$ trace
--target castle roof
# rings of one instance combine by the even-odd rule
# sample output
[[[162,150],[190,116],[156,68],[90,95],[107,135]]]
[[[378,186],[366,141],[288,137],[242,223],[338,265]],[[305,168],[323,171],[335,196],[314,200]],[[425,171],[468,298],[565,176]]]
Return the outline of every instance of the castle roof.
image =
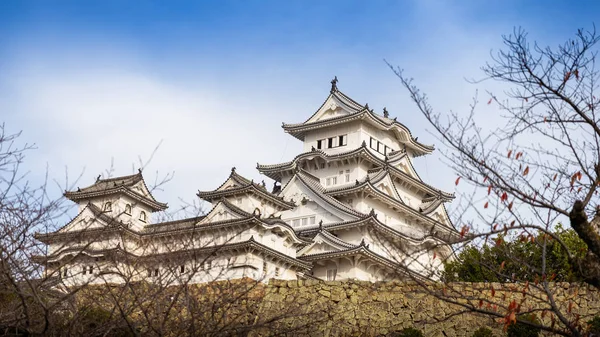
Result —
[[[227,180],[215,190],[211,191],[198,191],[197,196],[204,200],[211,202],[218,200],[224,197],[252,194],[259,198],[267,201],[276,206],[281,210],[289,210],[296,206],[294,203],[284,200],[280,197],[272,193],[268,192],[264,186],[247,179],[237,173],[234,166],[231,171],[231,173]]]
[[[64,196],[69,199],[76,202],[82,200],[86,200],[118,194],[124,194],[132,198],[137,201],[146,205],[154,211],[164,210],[168,207],[166,203],[158,202],[153,196],[144,181],[141,170],[136,174],[111,178],[103,179],[99,176],[94,184],[83,188],[78,188],[77,191],[65,191]]]
[[[428,278],[416,272],[410,270],[406,267],[399,263],[372,251],[367,244],[362,241],[361,244],[342,250],[319,253],[313,254],[309,254],[298,257],[298,259],[311,262],[323,260],[327,260],[350,256],[355,256],[357,255],[372,261],[395,273],[397,273],[408,278],[416,278],[425,281]]]
[[[370,226],[374,229],[383,233],[387,236],[414,245],[421,245],[427,241],[440,241],[450,243],[458,239],[460,234],[454,229],[440,224],[434,225],[429,232],[419,237],[414,237],[401,232],[383,223],[377,219],[377,215],[373,212],[359,219],[349,221],[325,224],[321,226],[315,225],[298,230],[299,235],[309,237],[313,236],[323,230],[330,232],[343,231],[357,227],[366,226]]]
[[[301,163],[307,160],[311,160],[318,157],[327,162],[342,160],[358,157],[366,159],[373,163],[376,167],[370,170],[369,173],[376,173],[382,170],[386,170],[393,176],[399,179],[404,183],[424,192],[430,196],[434,196],[448,202],[454,198],[454,194],[442,191],[420,180],[393,166],[392,164],[402,158],[397,156],[391,160],[385,161],[379,158],[363,143],[361,146],[353,150],[341,153],[330,155],[320,150],[315,149],[309,152],[305,152],[295,157],[292,161],[284,163],[271,165],[265,165],[257,164],[257,168],[259,172],[277,181],[281,180],[283,172],[293,173],[298,167],[302,167]]]
[[[208,255],[218,253],[235,250],[254,250],[262,252],[302,269],[310,269],[311,264],[289,256],[279,252],[258,242],[252,236],[249,240],[238,242],[214,246],[207,246],[198,248],[172,251],[173,252],[147,254],[145,255],[138,255],[128,251],[124,250],[119,246],[107,249],[94,249],[78,247],[70,247],[46,256],[35,256],[34,260],[39,263],[46,262],[58,262],[64,258],[84,255],[92,257],[107,256],[123,256],[140,260],[154,260],[166,257],[188,256],[191,254],[204,254]]]
[[[100,234],[106,233],[121,232],[132,236],[139,239],[146,237],[169,236],[180,233],[186,233],[191,231],[198,232],[240,226],[250,226],[259,225],[269,229],[277,229],[290,235],[298,244],[305,245],[310,243],[295,232],[290,225],[278,219],[260,218],[258,215],[247,213],[224,199],[212,208],[214,209],[220,204],[224,205],[231,211],[241,217],[237,218],[203,223],[202,222],[208,216],[201,216],[172,221],[146,225],[142,230],[138,231],[129,228],[124,224],[103,212],[97,207],[90,203],[86,207],[93,211],[97,218],[106,224],[106,226],[72,231],[63,231],[59,230],[51,233],[35,233],[34,236],[39,241],[48,243],[57,240],[61,240],[76,237],[83,235],[94,237]],[[70,222],[75,221],[76,217]]]
[[[422,144],[412,137],[410,131],[407,127],[393,119],[377,114],[366,105],[362,105],[341,92],[337,89],[337,85],[333,85],[330,94],[317,111],[310,117],[305,122],[293,124],[289,124],[283,123],[282,128],[288,133],[292,135],[299,140],[303,140],[307,132],[323,128],[355,121],[363,121],[368,123],[381,130],[390,131],[413,152],[415,156],[418,156],[431,153],[435,147]],[[347,113],[324,119],[316,119],[318,113],[328,101],[334,98],[343,105]]]

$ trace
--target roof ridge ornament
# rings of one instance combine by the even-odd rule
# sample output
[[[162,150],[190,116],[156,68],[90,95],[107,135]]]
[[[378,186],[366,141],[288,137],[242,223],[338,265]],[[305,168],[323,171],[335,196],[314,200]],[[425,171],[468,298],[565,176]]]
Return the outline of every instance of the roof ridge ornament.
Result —
[[[363,140],[361,146],[361,147],[365,147],[365,149],[367,145],[365,140]]]
[[[236,169],[236,168],[234,165],[231,169],[231,173],[235,173]]]
[[[138,174],[142,174],[142,168],[138,168]]]
[[[384,107],[383,110],[383,116],[386,118],[390,117],[389,116],[389,112],[388,112],[386,107]]]
[[[366,102],[364,108],[368,111],[370,111],[369,104],[367,103]]]
[[[337,76],[334,76],[334,78],[331,82],[331,88],[330,93],[332,94],[337,91],[338,91],[337,84],[338,81]]]
[[[101,177],[101,174],[97,176],[96,181],[97,182],[99,182]]]

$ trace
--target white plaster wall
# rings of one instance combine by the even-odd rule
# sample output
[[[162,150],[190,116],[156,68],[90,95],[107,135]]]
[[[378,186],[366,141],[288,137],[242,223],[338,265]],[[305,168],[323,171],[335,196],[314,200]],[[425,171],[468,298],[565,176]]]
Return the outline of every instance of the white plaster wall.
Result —
[[[333,154],[350,151],[356,148],[361,144],[359,132],[359,122],[352,122],[320,129],[308,132],[305,136],[303,147],[303,152],[310,152],[313,146],[317,149],[317,140],[326,139],[331,137],[335,137],[343,135],[347,135],[347,145],[338,147],[330,148],[324,147],[320,149],[328,154]]]

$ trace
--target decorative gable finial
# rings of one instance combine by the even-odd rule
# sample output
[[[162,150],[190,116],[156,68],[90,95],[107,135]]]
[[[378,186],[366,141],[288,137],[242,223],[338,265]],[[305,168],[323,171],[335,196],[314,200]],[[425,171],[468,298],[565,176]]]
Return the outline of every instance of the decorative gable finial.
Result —
[[[262,180],[261,185],[262,183],[262,187],[266,189],[266,184],[264,180]]]
[[[231,168],[231,172],[234,173],[235,173],[236,169],[235,165],[234,167]]]
[[[388,112],[386,107],[384,107],[383,110],[383,114],[385,118],[388,118],[389,116],[389,112]]]
[[[360,246],[365,246],[365,243],[364,238],[362,238],[360,244]]]
[[[313,145],[311,148],[311,151],[316,151],[316,149]]]
[[[367,145],[365,140],[363,140],[361,145],[362,147],[366,147]]]
[[[142,174],[142,168],[138,168],[138,173],[141,174]]]
[[[100,176],[99,174],[96,180],[96,182],[100,182],[99,181],[101,177],[101,173]]]
[[[369,105],[367,102],[364,107],[366,110],[370,110]]]
[[[375,214],[375,212],[374,208],[372,208],[369,214],[372,216],[376,215]]]
[[[333,93],[338,90],[337,87],[337,83],[338,81],[337,76],[334,76],[334,78],[331,82],[331,88],[330,93]]]
[[[323,222],[321,219],[319,222],[319,230],[322,230]]]

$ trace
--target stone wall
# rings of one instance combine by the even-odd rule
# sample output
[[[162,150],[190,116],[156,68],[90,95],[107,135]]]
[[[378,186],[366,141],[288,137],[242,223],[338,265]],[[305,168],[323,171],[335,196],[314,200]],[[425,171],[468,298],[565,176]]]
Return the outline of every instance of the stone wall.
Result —
[[[425,336],[471,336],[474,331],[483,326],[490,328],[499,336],[504,335],[502,317],[494,319],[475,313],[459,315],[460,307],[438,299],[432,293],[456,295],[457,301],[466,301],[471,297],[478,308],[498,313],[504,317],[508,311],[501,305],[508,305],[513,299],[523,310],[538,309],[537,316],[546,324],[551,324],[552,316],[549,311],[544,312],[546,297],[532,284],[455,283],[450,285],[430,284],[429,293],[423,287],[411,282],[389,282],[373,283],[354,281],[334,282],[304,281],[288,281],[272,280],[265,289],[264,297],[261,302],[261,314],[270,315],[281,310],[297,310],[299,316],[282,319],[280,327],[297,325],[305,318],[313,321],[310,335],[337,336],[377,336],[389,334],[407,327],[414,327],[423,331]],[[600,313],[600,293],[595,289],[587,286],[564,283],[551,284],[554,299],[571,320],[580,315],[582,323],[588,321],[591,317]],[[269,335],[268,331],[255,331],[253,335]],[[311,316],[310,311],[321,313]]]

